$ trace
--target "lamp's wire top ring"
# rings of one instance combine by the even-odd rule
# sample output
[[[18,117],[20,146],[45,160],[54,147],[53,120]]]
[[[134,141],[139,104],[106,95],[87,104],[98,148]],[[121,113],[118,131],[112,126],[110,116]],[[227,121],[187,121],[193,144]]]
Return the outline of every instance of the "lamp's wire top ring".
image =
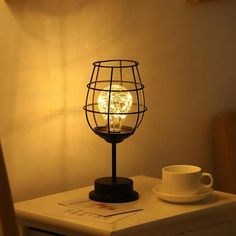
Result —
[[[103,60],[94,62],[93,65],[98,67],[107,68],[126,68],[138,66],[139,64],[138,62],[133,60],[119,59],[113,59],[109,60]]]

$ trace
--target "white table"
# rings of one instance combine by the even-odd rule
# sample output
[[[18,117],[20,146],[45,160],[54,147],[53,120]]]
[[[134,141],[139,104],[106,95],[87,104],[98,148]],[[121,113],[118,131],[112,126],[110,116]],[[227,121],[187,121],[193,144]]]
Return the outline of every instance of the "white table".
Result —
[[[132,178],[134,181],[134,187],[140,194],[140,198],[131,204],[133,204],[144,209],[142,211],[138,211],[130,216],[113,223],[99,222],[82,219],[64,212],[64,207],[58,204],[60,202],[78,199],[76,198],[86,197],[93,186],[86,187],[30,200],[21,202],[15,204],[16,214],[23,236],[42,236],[59,235],[74,236],[97,235],[101,236],[110,235],[118,236],[120,235],[139,236],[143,235],[148,236],[167,236],[171,235],[196,236],[232,236],[236,235],[236,195],[216,191],[207,199],[201,202],[193,204],[174,204],[158,199],[152,191],[152,187],[160,183],[160,179],[144,176],[136,176]]]

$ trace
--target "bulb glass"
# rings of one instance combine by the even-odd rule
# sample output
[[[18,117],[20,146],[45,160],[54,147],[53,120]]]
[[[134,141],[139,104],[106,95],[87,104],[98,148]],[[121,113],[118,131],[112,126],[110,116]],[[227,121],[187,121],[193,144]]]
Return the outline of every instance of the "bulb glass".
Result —
[[[133,100],[132,96],[130,92],[128,92],[126,88],[120,85],[115,85],[115,84],[111,86],[111,92],[109,91],[103,91],[99,94],[98,99],[98,107],[100,112],[104,113],[102,117],[106,120],[108,120],[108,112],[109,114],[109,128],[111,132],[120,132],[122,128],[122,120],[124,120],[127,116],[127,114],[130,110],[132,106]],[[110,90],[110,86],[105,88],[103,89],[105,90]]]

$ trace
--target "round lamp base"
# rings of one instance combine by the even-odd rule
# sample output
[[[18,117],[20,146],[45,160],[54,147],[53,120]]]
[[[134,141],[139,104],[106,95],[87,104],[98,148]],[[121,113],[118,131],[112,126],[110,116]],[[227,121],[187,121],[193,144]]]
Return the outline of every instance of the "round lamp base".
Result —
[[[95,184],[94,185],[95,189],[89,193],[89,198],[93,200],[101,202],[114,203],[120,203],[133,201],[138,200],[139,196],[138,192],[134,191],[133,188],[133,180],[128,178],[122,177],[118,177],[117,176],[116,181],[112,181],[112,177],[103,177],[95,180]]]

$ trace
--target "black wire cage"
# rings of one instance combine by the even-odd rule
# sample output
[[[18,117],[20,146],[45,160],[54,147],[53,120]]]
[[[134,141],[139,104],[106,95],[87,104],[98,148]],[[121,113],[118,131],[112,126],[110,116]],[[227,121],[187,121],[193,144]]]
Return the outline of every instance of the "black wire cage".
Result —
[[[98,135],[108,142],[112,144],[112,177],[106,177],[95,180],[95,190],[90,193],[90,198],[94,200],[109,202],[123,202],[135,200],[138,198],[138,193],[133,190],[133,183],[130,179],[116,176],[116,144],[121,142],[133,134],[143,120],[144,113],[147,109],[145,104],[144,87],[142,83],[138,67],[139,63],[133,60],[126,60],[121,59],[117,60],[110,60],[98,61],[93,63],[93,69],[90,81],[87,85],[88,91],[87,89],[86,103],[84,107],[87,121],[91,129]]]

